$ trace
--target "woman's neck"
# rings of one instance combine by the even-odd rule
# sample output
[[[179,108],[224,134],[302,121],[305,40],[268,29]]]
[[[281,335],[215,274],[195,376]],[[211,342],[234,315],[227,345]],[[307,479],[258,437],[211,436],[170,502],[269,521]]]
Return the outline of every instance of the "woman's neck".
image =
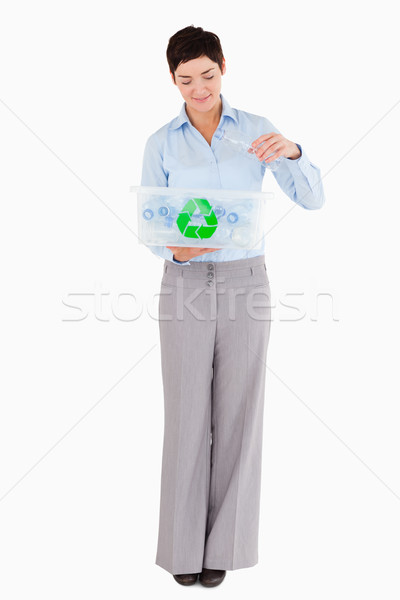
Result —
[[[214,129],[218,126],[221,117],[222,111],[222,101],[219,97],[219,103],[209,111],[206,113],[201,113],[198,111],[194,111],[186,104],[186,112],[190,121],[195,128],[203,130]]]

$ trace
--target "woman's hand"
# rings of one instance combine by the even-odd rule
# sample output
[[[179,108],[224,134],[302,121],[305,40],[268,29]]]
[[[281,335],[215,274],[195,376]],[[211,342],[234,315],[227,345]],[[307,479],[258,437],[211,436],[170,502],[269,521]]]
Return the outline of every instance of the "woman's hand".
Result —
[[[300,157],[301,153],[297,145],[293,142],[287,139],[280,134],[273,132],[261,136],[252,142],[252,147],[256,148],[259,144],[263,144],[254,152],[261,161],[265,160],[266,163],[272,162],[281,156],[291,159],[296,159]],[[270,158],[266,159],[267,155],[274,153]]]
[[[219,248],[203,248],[195,247],[165,246],[172,250],[174,259],[183,262],[187,261],[196,256],[202,255],[208,252],[212,252],[221,249]]]

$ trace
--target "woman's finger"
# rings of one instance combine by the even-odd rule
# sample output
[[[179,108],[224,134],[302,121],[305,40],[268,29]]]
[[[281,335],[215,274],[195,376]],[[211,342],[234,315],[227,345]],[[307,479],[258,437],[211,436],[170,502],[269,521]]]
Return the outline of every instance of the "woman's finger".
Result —
[[[251,145],[254,147],[256,147],[263,142],[268,140],[272,138],[276,135],[274,132],[270,132],[272,133],[260,135],[260,137],[253,141]]]
[[[273,154],[268,161],[269,162],[276,159],[278,157],[278,153],[280,152],[282,148],[280,146],[279,142],[277,142],[273,144],[267,149],[260,153],[259,158],[261,160],[265,160],[269,155]]]

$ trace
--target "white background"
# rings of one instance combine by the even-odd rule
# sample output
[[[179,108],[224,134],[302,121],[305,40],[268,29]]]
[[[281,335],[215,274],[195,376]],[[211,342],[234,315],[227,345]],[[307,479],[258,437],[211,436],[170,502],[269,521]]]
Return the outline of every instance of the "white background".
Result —
[[[232,107],[268,117],[289,140],[300,143],[309,158],[321,168],[327,204],[320,210],[308,211],[292,204],[267,170],[262,189],[277,194],[269,210],[271,229],[266,239],[266,259],[274,307],[269,348],[264,426],[263,480],[258,565],[229,572],[217,593],[222,597],[265,597],[275,600],[398,599],[400,550],[399,401],[398,171],[400,106],[398,25],[394,2],[263,2],[137,3],[126,1],[14,2],[2,1],[0,22],[1,324],[1,391],[0,596],[5,599],[127,599],[139,596],[191,594],[154,562],[157,538],[163,428],[163,403],[157,309],[163,262],[137,241],[134,197],[128,187],[139,184],[144,144],[150,134],[179,114],[183,99],[171,80],[165,54],[169,37],[187,25],[199,26],[220,36],[227,67],[221,90]]]

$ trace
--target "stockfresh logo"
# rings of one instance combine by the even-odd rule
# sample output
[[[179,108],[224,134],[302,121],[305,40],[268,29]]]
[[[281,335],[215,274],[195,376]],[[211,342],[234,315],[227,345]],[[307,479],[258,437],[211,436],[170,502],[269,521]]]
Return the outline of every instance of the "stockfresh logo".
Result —
[[[214,233],[218,226],[218,221],[210,204],[207,199],[194,198],[188,201],[178,215],[176,222],[181,233],[186,237],[200,239],[210,238]],[[200,215],[203,215],[206,224],[199,225],[193,224],[191,218],[197,209],[198,209]]]

